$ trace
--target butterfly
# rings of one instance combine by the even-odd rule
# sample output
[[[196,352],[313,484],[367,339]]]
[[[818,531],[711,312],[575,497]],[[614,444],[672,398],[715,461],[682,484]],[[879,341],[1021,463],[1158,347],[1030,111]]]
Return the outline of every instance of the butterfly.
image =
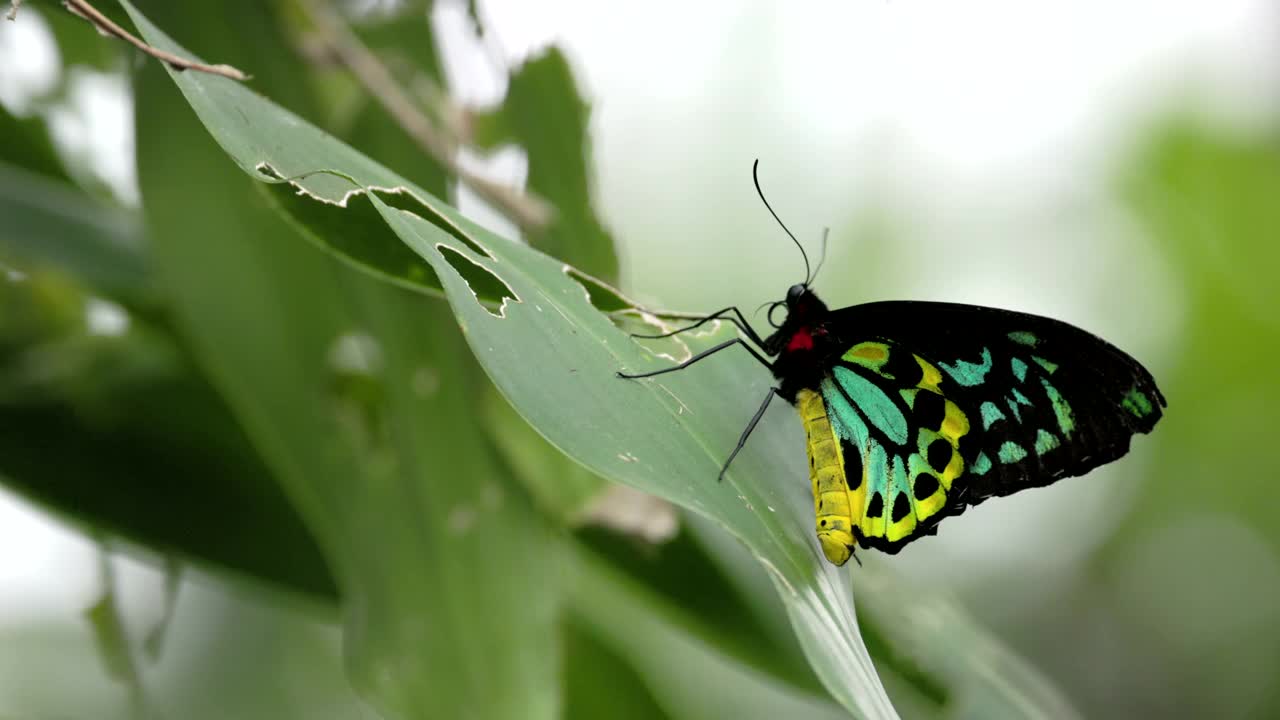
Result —
[[[813,291],[809,261],[803,247],[765,200],[759,184],[756,161],[752,175],[762,202],[805,257],[806,281],[790,287],[784,300],[769,304],[768,319],[775,332],[762,338],[735,307],[726,308],[670,333],[635,337],[668,337],[721,318],[736,325],[743,336],[718,344],[676,365],[647,373],[617,373],[633,380],[681,370],[731,346],[745,347],[776,379],[720,471],[721,480],[776,396],[796,407],[805,431],[818,541],[828,562],[843,566],[860,546],[893,554],[920,537],[936,534],[939,521],[987,500],[1082,474],[1126,455],[1134,434],[1151,432],[1167,404],[1150,373],[1134,359],[1098,336],[1059,320],[991,307],[924,301],[880,301],[831,310]],[[781,323],[774,318],[777,310],[786,310]]]

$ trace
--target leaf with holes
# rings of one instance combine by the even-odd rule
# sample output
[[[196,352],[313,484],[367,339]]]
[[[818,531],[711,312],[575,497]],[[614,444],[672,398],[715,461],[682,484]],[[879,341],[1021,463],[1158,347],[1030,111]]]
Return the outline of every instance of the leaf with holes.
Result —
[[[378,225],[368,225],[360,248],[342,248],[349,259],[414,289],[427,290],[426,265],[441,283],[472,349],[501,391],[531,425],[577,461],[600,474],[670,500],[715,520],[745,543],[771,572],[813,665],[833,696],[858,717],[896,717],[858,634],[847,575],[821,562],[810,540],[811,511],[805,483],[784,480],[805,477],[798,423],[780,413],[767,419],[771,431],[760,434],[723,485],[714,481],[716,469],[768,381],[746,357],[725,357],[714,383],[705,377],[673,376],[658,382],[623,382],[614,376],[617,368],[653,368],[665,360],[631,339],[592,304],[588,290],[565,265],[527,247],[497,238],[397,175],[238,84],[197,73],[179,73],[173,78],[216,141],[244,170],[273,185],[273,196],[297,218],[305,206],[330,212],[339,207],[368,218],[371,210],[383,219],[385,237],[376,238]],[[175,52],[186,53],[131,8],[134,21],[148,41]],[[602,305],[618,304],[614,292],[591,282],[590,291]],[[475,291],[488,288],[503,298],[498,302],[480,303]],[[723,328],[691,342],[702,344],[728,336]],[[408,246],[423,262],[414,263],[391,248]],[[667,353],[687,353],[692,349],[669,342]]]
[[[617,292],[526,246],[497,238],[420,188],[233,81],[191,73],[172,76],[212,136],[244,171],[263,181],[276,204],[326,248],[354,266],[419,292],[442,288],[475,355],[514,408],[547,439],[584,466],[604,476],[667,499],[708,518],[740,540],[768,572],[808,658],[831,695],[856,717],[896,717],[859,635],[847,573],[824,562],[811,538],[813,519],[799,423],[785,413],[771,413],[722,484],[714,480],[725,455],[770,382],[746,354],[718,356],[715,372],[673,374],[641,383],[618,380],[616,370],[651,370],[732,336],[731,328],[711,326],[705,334],[642,345],[631,338],[607,312],[627,306]],[[134,18],[146,39],[164,49],[186,53],[135,12]],[[357,234],[333,233],[334,223],[315,220],[324,214]],[[633,322],[659,324],[653,317],[635,315]]]
[[[560,545],[491,451],[477,407],[474,361],[446,304],[349,271],[295,238],[287,224],[212,140],[160,64],[147,63],[133,77],[139,133],[138,166],[156,271],[166,289],[175,323],[267,467],[316,539],[341,597],[350,683],[387,718],[466,717],[482,720],[558,718],[560,677],[557,655],[562,556]],[[273,4],[244,0],[205,6],[148,0],[152,10],[192,35],[232,14],[242,32],[200,35],[221,56],[248,48],[264,69],[257,82],[300,107],[315,108],[289,47],[279,39]],[[247,540],[233,531],[239,512],[223,511],[224,543]],[[184,417],[151,420],[177,425]]]

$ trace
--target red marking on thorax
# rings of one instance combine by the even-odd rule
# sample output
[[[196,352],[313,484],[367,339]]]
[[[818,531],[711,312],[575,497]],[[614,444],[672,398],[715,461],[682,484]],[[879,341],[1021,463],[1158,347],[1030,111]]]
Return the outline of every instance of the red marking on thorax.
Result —
[[[793,334],[787,347],[787,351],[804,350],[811,350],[814,346],[813,338],[808,328],[802,328]]]

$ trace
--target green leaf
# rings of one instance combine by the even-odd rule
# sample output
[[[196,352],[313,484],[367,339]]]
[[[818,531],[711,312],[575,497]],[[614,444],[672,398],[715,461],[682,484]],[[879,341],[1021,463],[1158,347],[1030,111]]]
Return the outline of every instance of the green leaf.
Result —
[[[508,470],[529,490],[540,510],[564,523],[578,523],[587,504],[604,488],[604,481],[564,456],[526,425],[499,395],[488,386],[478,401],[489,439],[505,460]],[[355,29],[390,67],[398,69],[404,86],[412,87],[424,80],[438,85],[441,80],[429,18],[431,3],[418,0],[381,13],[372,13]],[[440,165],[423,151],[376,103],[368,102],[343,137],[373,159],[395,160],[399,171],[433,194],[444,195],[449,181]],[[355,221],[356,213],[341,209],[329,211],[324,222],[309,220],[309,232],[344,238],[351,250],[389,248],[405,254],[404,263],[416,263],[420,272],[432,285],[427,292],[438,293],[440,286],[433,271],[401,242],[381,242],[377,230],[386,235],[385,225],[375,213]],[[317,208],[314,202],[287,203],[297,219],[309,217]],[[501,301],[503,288],[495,283],[484,295],[493,304]],[[435,383],[452,381],[438,376],[429,380]]]
[[[567,525],[576,525],[584,520],[584,514],[592,502],[610,487],[607,482],[555,449],[520,417],[497,391],[490,390],[483,395],[481,410],[492,444],[505,461],[511,472],[524,486],[543,513]]]
[[[353,31],[388,69],[399,84],[413,95],[422,96],[423,92],[413,91],[429,87],[433,99],[445,82],[436,45],[436,32],[431,23],[431,15],[434,2],[430,0],[410,0],[353,18]],[[445,169],[427,154],[363,87],[352,88],[360,105],[351,121],[351,127],[340,135],[376,161],[396,164],[403,174],[434,195],[445,196],[450,180]],[[441,108],[418,97],[420,111],[430,115],[438,115]]]
[[[92,334],[84,324],[85,290],[67,277],[39,271],[16,283],[0,282],[0,471],[7,485],[79,525],[121,536],[154,550],[241,573],[313,595],[332,596],[334,591],[326,566],[312,539],[217,394],[199,374],[167,330],[134,315],[123,334]],[[227,517],[234,517],[234,533],[228,530]]]
[[[768,385],[768,378],[743,355],[726,354],[718,362],[719,373],[682,373],[647,382],[622,381],[613,374],[619,369],[644,370],[671,362],[639,346],[589,303],[587,294],[560,263],[529,248],[494,237],[431,196],[240,85],[220,78],[185,73],[172,76],[212,135],[245,171],[266,179],[260,168],[269,167],[275,176],[295,178],[296,189],[328,202],[371,203],[391,229],[436,270],[467,339],[492,379],[517,410],[551,442],[597,473],[661,496],[710,517],[745,542],[770,571],[808,656],[829,691],[847,710],[860,717],[896,717],[858,635],[847,573],[823,562],[811,540],[812,510],[806,484],[779,482],[781,478],[805,476],[799,424],[781,414],[770,416],[723,485],[713,482],[721,461]],[[313,361],[296,343],[261,337],[262,347],[275,347],[275,353],[244,360],[260,367],[287,363],[290,376]],[[216,302],[241,306],[257,272],[245,267],[233,297],[195,276],[184,273],[183,284],[205,285],[203,306]],[[510,290],[498,313],[478,303],[465,278],[487,276]],[[148,41],[175,52],[186,53],[134,11],[134,19]],[[246,308],[220,307],[221,316],[242,319],[281,305],[263,299]],[[261,415],[247,423],[266,438],[284,431]],[[292,430],[314,439],[330,435],[312,421]],[[328,457],[309,474],[332,477],[336,458]],[[289,379],[282,376],[256,384],[275,395]],[[242,388],[234,406],[266,405],[268,398],[250,398]],[[730,336],[722,329],[694,341],[700,346]],[[409,194],[384,192],[350,193],[372,187],[408,190]],[[324,515],[316,498],[308,498],[306,513]],[[185,263],[209,270],[212,259]],[[288,326],[276,322],[273,331],[288,337]],[[338,563],[340,578],[352,570]],[[236,323],[209,318],[231,329]],[[687,352],[668,342],[667,351]],[[289,481],[301,488],[302,476]]]
[[[40,116],[18,118],[0,105],[0,137],[6,140],[0,147],[0,156],[6,163],[34,174],[56,180],[70,181],[70,177],[54,145],[47,122]]]
[[[437,42],[430,20],[435,4],[434,0],[404,0],[399,3],[383,7],[354,19],[354,30],[371,50],[379,54],[384,63],[400,73],[402,82],[409,87],[413,86],[412,73],[422,73],[438,84],[442,79],[441,61],[438,53]]]
[[[700,516],[682,512],[680,531],[673,538],[655,547],[597,528],[579,530],[576,535],[593,554],[608,561],[614,573],[625,574],[629,583],[643,589],[645,595],[662,598],[655,611],[665,613],[665,607],[677,608],[704,641],[753,670],[770,675],[776,681],[809,694],[822,694],[824,688],[806,661],[788,621],[786,611],[761,566],[732,538]],[[750,587],[739,586],[720,568],[721,557],[711,555],[700,545],[699,524],[733,550],[733,554],[744,558],[761,583]],[[768,605],[769,614],[754,613],[759,604]]]
[[[625,660],[597,638],[582,622],[565,622],[565,675],[567,679],[565,717],[569,720],[596,720],[601,717],[615,720],[666,720],[672,717],[664,712],[643,680]]]
[[[1053,684],[981,628],[952,598],[928,592],[869,562],[859,578],[864,587],[862,612],[866,613],[897,655],[895,665],[900,669],[907,660],[914,661],[921,676],[902,678],[914,684],[927,695],[931,690],[919,682],[941,678],[951,690],[948,696],[948,717],[981,719],[1011,717],[1066,719],[1082,717]]]
[[[132,306],[152,305],[156,295],[142,250],[142,232],[136,214],[100,203],[70,184],[25,170],[0,160],[0,215],[6,219],[0,226],[0,262],[26,272],[53,269],[76,277],[90,287]]]
[[[667,606],[589,551],[581,550],[575,554],[578,571],[572,597],[573,616],[615,652],[628,658],[635,673],[641,678],[655,702],[669,717],[714,720],[724,718],[769,720],[780,718],[832,719],[848,717],[840,707],[825,698],[789,686],[725,653],[721,647],[707,641],[695,626],[674,607]]]
[[[1133,698],[1132,706],[1157,715],[1163,708],[1204,707],[1202,714],[1224,717],[1280,717],[1280,694],[1273,692],[1277,627],[1275,604],[1274,558],[1280,549],[1279,486],[1275,481],[1275,408],[1280,406],[1280,384],[1274,381],[1280,348],[1279,284],[1280,176],[1280,133],[1274,121],[1249,127],[1211,121],[1202,108],[1205,95],[1191,93],[1180,107],[1153,121],[1142,142],[1118,168],[1117,190],[1138,222],[1156,268],[1127,263],[1117,268],[1107,287],[1147,291],[1147,284],[1134,281],[1151,276],[1168,277],[1167,289],[1157,297],[1171,304],[1155,325],[1163,329],[1165,367],[1155,369],[1173,409],[1147,447],[1146,485],[1108,543],[1095,554],[1092,580],[1073,594],[1075,616],[1090,617],[1101,610],[1112,614],[1126,635],[1111,640],[1140,650],[1114,659],[1103,670],[1131,667],[1145,659],[1178,670],[1169,677],[1195,678],[1196,682],[1160,683]],[[1229,479],[1229,492],[1205,492],[1210,478]],[[1171,549],[1182,538],[1196,538],[1192,544]],[[1100,691],[1095,708],[1110,699]]]
[[[117,589],[114,574],[106,547],[100,544],[98,552],[99,572],[102,585],[96,602],[84,611],[84,617],[89,624],[104,665],[109,675],[127,688],[132,709],[138,717],[147,717],[150,713],[140,671],[118,605]]]
[[[62,66],[62,88],[55,90],[55,94],[65,91],[70,69],[78,66],[105,72],[120,64],[121,48],[118,44],[104,41],[102,35],[94,31],[91,25],[83,19],[66,10],[62,3],[51,0],[28,0],[20,7],[18,22],[22,22],[26,14],[37,15],[47,24],[56,41]],[[98,9],[115,20],[120,21],[121,10],[110,5]]]
[[[1224,513],[1243,518],[1280,548],[1280,531],[1273,519],[1274,487],[1266,482],[1244,483],[1230,493],[1198,493],[1203,474],[1187,470],[1204,464],[1227,477],[1254,477],[1257,467],[1271,462],[1269,408],[1280,402],[1280,384],[1263,380],[1273,374],[1274,359],[1280,352],[1280,329],[1275,312],[1280,296],[1275,270],[1280,267],[1280,246],[1275,241],[1280,218],[1280,137],[1274,130],[1254,137],[1235,137],[1209,129],[1192,114],[1177,114],[1160,122],[1119,180],[1121,191],[1164,256],[1182,291],[1181,342],[1186,351],[1172,355],[1180,360],[1163,375],[1180,405],[1195,409],[1193,413],[1174,413],[1157,437],[1151,477],[1160,479],[1160,487],[1179,491],[1145,493],[1141,512],[1120,527],[1119,536],[1131,540],[1160,526],[1200,512]],[[1196,353],[1198,348],[1213,348],[1212,374],[1208,372]]]
[[[511,75],[506,96],[498,111],[474,116],[474,138],[481,147],[492,149],[511,142],[525,149],[528,159],[528,188],[553,204],[557,212],[551,226],[530,238],[534,245],[550,256],[572,261],[579,270],[607,281],[617,281],[618,263],[611,236],[597,215],[591,200],[589,106],[580,95],[567,59],[559,49],[552,47],[527,60]]]
[[[801,652],[781,620],[786,615],[781,601],[767,593],[769,578],[740,546],[729,541],[705,522],[692,517],[685,526],[714,562],[716,572],[724,576],[730,589],[723,594],[744,598],[750,605],[749,610],[763,632],[773,638],[776,648],[772,651],[774,656],[793,656]],[[886,640],[878,628],[878,619],[873,614],[869,623],[866,610],[869,588],[859,587],[860,595],[864,600],[859,613],[859,626],[869,651],[884,679],[887,669],[895,679],[900,679],[899,687],[908,686],[935,715],[948,703],[948,691],[941,679],[923,671],[911,658],[903,658],[897,647]],[[890,602],[909,604],[916,598],[895,595]],[[890,693],[900,708],[904,692]],[[924,716],[923,710],[903,714],[913,717]]]
[[[492,460],[475,403],[486,383],[476,375],[455,323],[444,304],[350,272],[297,239],[256,189],[221,155],[157,65],[148,64],[136,78],[140,177],[158,271],[171,291],[178,320],[192,347],[323,548],[342,593],[349,667],[354,685],[389,717],[552,718],[559,708],[555,612],[559,595],[559,547],[512,479]],[[224,61],[274,68],[272,81],[302,87],[300,79],[281,77],[292,64],[281,46],[215,37],[203,8],[184,6],[170,18],[181,28],[197,22],[203,39]],[[221,16],[244,9],[251,17],[261,3],[242,2],[206,11]],[[255,114],[235,117],[251,125],[265,119]],[[155,31],[126,5],[149,37]]]

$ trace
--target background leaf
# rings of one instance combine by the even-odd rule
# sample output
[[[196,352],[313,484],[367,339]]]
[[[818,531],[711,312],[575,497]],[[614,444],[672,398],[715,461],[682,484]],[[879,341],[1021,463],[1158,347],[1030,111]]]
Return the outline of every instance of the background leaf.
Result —
[[[568,60],[559,49],[552,47],[525,61],[510,77],[509,86],[501,107],[491,112],[471,115],[473,136],[479,147],[493,149],[505,144],[514,144],[527,149],[529,170],[528,188],[552,202],[557,212],[552,226],[530,238],[533,244],[549,256],[574,259],[576,269],[609,282],[617,282],[618,262],[611,237],[593,207],[590,194],[592,160],[589,133],[590,108],[578,91]]]
[[[820,677],[847,709],[869,717],[894,716],[858,636],[848,587],[835,579],[840,573],[821,562],[808,540],[809,509],[802,484],[780,488],[771,478],[801,475],[803,459],[776,446],[784,442],[797,448],[799,428],[793,423],[763,435],[723,487],[699,480],[713,475],[720,462],[711,444],[725,447],[738,430],[736,418],[749,415],[750,396],[763,396],[763,381],[740,356],[723,361],[731,387],[755,389],[726,406],[725,395],[683,374],[659,383],[624,383],[612,375],[619,368],[643,369],[661,362],[645,352],[588,303],[583,289],[563,271],[562,265],[525,247],[494,239],[444,205],[419,205],[434,200],[418,189],[408,211],[389,207],[377,193],[367,197],[395,232],[436,269],[475,353],[509,401],[548,439],[597,472],[667,498],[718,520],[748,544],[770,567]],[[213,135],[244,169],[254,172],[266,162],[279,177],[308,176],[297,184],[314,196],[338,202],[354,188],[341,177],[351,177],[362,187],[405,188],[404,181],[235,85],[188,74],[174,77]],[[517,301],[505,303],[503,318],[479,304],[455,266],[467,262],[486,268],[510,288]],[[178,49],[136,14],[134,19],[152,43]],[[451,260],[436,249],[442,246],[466,260]],[[258,119],[246,133],[245,116]],[[313,173],[336,170],[343,175]]]
[[[555,654],[556,546],[510,479],[489,458],[476,414],[470,412],[478,387],[466,381],[469,359],[449,314],[430,300],[341,270],[339,264],[299,243],[277,241],[291,232],[250,184],[229,165],[190,116],[174,112],[173,104],[183,102],[154,64],[141,71],[136,84],[140,135],[163,134],[165,139],[140,147],[139,162],[149,226],[154,229],[156,260],[193,347],[326,552],[343,598],[353,682],[390,717],[554,717],[558,706]],[[196,167],[206,190],[197,198],[173,179],[173,172],[191,173]],[[206,23],[198,14],[175,9],[185,23]],[[148,124],[166,118],[164,130]],[[195,212],[207,221],[192,225]]]

